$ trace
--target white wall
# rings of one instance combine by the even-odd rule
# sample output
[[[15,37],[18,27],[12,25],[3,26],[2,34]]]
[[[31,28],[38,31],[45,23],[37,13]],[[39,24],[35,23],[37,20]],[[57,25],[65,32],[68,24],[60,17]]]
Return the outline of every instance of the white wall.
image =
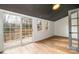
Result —
[[[37,30],[37,20],[39,19],[43,21],[47,21],[46,20],[38,18],[33,18],[33,41],[37,41],[42,40],[46,38],[50,37],[54,35],[54,22],[52,21],[48,21],[48,30],[45,30],[44,28],[40,31]]]
[[[55,33],[53,34],[60,36],[68,37],[68,31],[69,33],[68,29],[69,31],[68,26],[68,17],[68,16],[61,19],[59,19],[59,20],[55,22]]]
[[[0,52],[3,51],[3,46],[4,48],[3,44],[4,46],[4,42],[3,38],[4,40],[3,33],[3,15],[4,14],[0,13]]]
[[[68,31],[69,33],[69,29],[68,25],[69,27],[68,20],[68,16],[63,18],[62,18],[57,21],[56,21],[54,25],[55,25],[55,30],[54,34],[60,36],[68,37],[69,35]],[[77,19],[73,19],[72,21],[72,25],[77,25]],[[77,13],[73,13],[71,16],[71,18],[76,18],[77,17]],[[77,32],[77,27],[72,27],[72,32]],[[77,34],[72,34],[72,38],[77,38]]]

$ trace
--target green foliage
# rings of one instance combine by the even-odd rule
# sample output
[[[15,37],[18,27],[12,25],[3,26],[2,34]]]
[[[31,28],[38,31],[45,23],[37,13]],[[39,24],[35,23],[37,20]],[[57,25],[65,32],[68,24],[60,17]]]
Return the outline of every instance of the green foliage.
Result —
[[[4,28],[4,31],[7,32],[14,32],[15,29],[13,28]]]
[[[15,26],[14,28],[7,26],[9,27],[4,27],[4,31],[7,32],[14,32],[15,30]],[[27,24],[22,24],[22,30],[24,28],[25,29],[29,29],[30,28],[31,30],[32,26],[31,24],[27,25],[29,24],[25,25]],[[17,26],[16,29],[17,27],[17,29],[21,27]]]
[[[22,28],[26,28],[27,29],[32,28],[32,24],[22,24]]]

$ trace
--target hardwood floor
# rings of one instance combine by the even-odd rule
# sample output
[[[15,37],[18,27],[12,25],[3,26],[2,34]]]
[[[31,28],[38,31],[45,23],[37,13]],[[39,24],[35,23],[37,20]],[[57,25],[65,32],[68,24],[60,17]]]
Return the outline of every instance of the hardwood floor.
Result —
[[[20,54],[18,53],[24,54],[22,53],[26,54],[24,53],[31,54],[78,54],[79,52],[77,51],[71,50],[67,48],[68,44],[68,42],[67,38],[57,37],[54,37],[44,40],[34,43],[29,44],[27,45],[21,46],[14,48],[5,50],[4,53],[16,54],[16,53]]]

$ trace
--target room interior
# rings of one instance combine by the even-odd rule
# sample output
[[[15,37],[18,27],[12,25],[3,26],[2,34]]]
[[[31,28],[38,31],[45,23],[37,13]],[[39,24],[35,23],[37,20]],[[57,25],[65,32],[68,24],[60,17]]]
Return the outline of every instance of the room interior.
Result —
[[[79,8],[78,4],[0,4],[0,53],[7,54],[78,54],[79,48]]]

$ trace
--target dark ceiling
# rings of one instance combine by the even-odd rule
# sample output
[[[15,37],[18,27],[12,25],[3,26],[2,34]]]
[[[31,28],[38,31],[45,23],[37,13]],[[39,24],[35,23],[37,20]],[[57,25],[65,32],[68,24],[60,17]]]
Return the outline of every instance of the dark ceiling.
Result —
[[[59,19],[68,15],[68,10],[75,9],[75,8],[79,8],[78,4],[61,4],[61,8],[60,6],[59,10],[55,11],[53,10],[52,9],[53,4],[0,4],[0,9],[3,9],[15,12],[20,13],[27,15],[28,15],[41,18],[49,20],[55,21]]]

